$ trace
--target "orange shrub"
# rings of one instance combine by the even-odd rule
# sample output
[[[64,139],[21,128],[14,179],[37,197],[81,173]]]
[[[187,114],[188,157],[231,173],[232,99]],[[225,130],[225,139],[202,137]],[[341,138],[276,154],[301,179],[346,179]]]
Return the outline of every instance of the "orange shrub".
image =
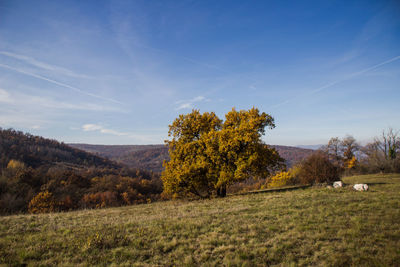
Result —
[[[90,208],[101,208],[113,206],[117,206],[118,204],[116,194],[117,193],[108,191],[106,192],[102,192],[85,194],[82,199],[82,201],[85,207]]]
[[[41,192],[34,197],[30,202],[28,207],[28,211],[31,213],[43,213],[52,212],[56,210],[57,204],[51,192],[45,191],[46,192]]]

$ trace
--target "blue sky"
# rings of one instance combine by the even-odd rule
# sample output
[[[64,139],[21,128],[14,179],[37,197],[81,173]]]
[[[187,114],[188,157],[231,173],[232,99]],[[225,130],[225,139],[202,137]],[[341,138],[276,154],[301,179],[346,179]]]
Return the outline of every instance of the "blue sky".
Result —
[[[266,134],[264,140],[270,144],[293,145],[326,143],[330,137],[351,134],[361,142],[366,142],[388,127],[400,129],[400,3],[394,1],[142,1],[29,1],[1,0],[0,5],[0,127],[17,129],[66,142],[77,142],[97,144],[161,144],[167,137],[168,125],[180,114],[189,113],[192,108],[215,112],[222,118],[231,108],[248,109],[254,106],[274,117],[277,127]]]

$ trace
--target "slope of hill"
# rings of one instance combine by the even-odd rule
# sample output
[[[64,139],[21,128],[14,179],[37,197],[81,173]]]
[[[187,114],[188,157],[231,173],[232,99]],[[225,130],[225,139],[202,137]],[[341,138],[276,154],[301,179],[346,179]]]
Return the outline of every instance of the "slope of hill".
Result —
[[[11,129],[0,129],[0,168],[5,168],[10,160],[17,160],[22,162],[28,166],[35,168],[47,164],[62,164],[82,166],[106,167],[111,168],[117,167],[117,164],[99,156],[87,152],[76,148],[73,148],[63,143],[38,136],[36,136]]]
[[[126,165],[130,167],[143,169],[159,173],[163,170],[162,164],[164,160],[168,160],[168,148],[163,145],[100,145],[78,144],[69,144],[70,146],[90,152]],[[286,161],[286,163],[289,167],[309,156],[314,150],[287,146],[282,146],[272,145]]]
[[[370,175],[344,179],[349,184],[362,182],[370,184],[370,192],[356,192],[348,188],[330,189],[319,187],[286,192],[259,194],[189,202],[185,201],[172,201],[116,208],[35,215],[26,215],[0,217],[0,262],[9,266],[63,265],[67,266],[90,265],[159,266],[333,266],[400,266],[400,245],[400,175]]]
[[[4,130],[0,129],[0,214],[7,214],[28,211],[32,212],[55,211],[111,206],[117,206],[158,200],[162,191],[162,184],[157,174],[137,169],[131,169],[96,155],[66,145],[55,141],[10,129]]]
[[[315,145],[298,145],[295,147],[301,148],[315,150],[317,150],[324,146],[323,144],[319,144]]]

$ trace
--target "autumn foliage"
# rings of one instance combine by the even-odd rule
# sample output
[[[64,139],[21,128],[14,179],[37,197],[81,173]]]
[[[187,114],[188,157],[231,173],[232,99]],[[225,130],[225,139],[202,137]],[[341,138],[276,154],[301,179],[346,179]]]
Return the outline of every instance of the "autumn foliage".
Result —
[[[181,115],[169,126],[169,135],[173,139],[166,142],[169,147],[170,161],[164,163],[165,171],[161,174],[165,192],[175,196],[184,196],[193,195],[201,197],[208,197],[212,195],[225,196],[227,187],[237,182],[253,177],[266,177],[272,169],[279,168],[284,161],[275,150],[269,147],[261,141],[261,136],[265,134],[265,127],[275,128],[273,117],[265,113],[260,113],[258,109],[254,108],[247,110],[237,111],[233,109],[225,115],[225,122],[218,118],[214,112],[201,114],[197,109],[186,115]]]
[[[41,192],[34,197],[30,202],[28,208],[29,212],[32,213],[44,213],[56,211],[57,205],[52,193],[45,191],[46,192]]]
[[[300,182],[303,184],[312,184],[328,182],[333,182],[339,178],[339,172],[338,167],[331,162],[328,158],[327,155],[321,152],[317,152],[312,155],[308,158],[302,163],[298,174]]]
[[[298,165],[293,167],[287,171],[281,171],[275,174],[275,175],[268,179],[267,186],[265,187],[270,188],[275,188],[287,186],[292,185],[299,183],[299,178],[298,180],[299,173],[301,169],[301,165]]]
[[[98,208],[151,202],[159,199],[162,191],[162,185],[159,175],[145,171],[123,167],[107,160],[80,150],[71,148],[54,140],[50,140],[11,130],[0,130],[0,214],[9,214],[23,212],[39,213],[43,212],[64,211],[85,208]]]

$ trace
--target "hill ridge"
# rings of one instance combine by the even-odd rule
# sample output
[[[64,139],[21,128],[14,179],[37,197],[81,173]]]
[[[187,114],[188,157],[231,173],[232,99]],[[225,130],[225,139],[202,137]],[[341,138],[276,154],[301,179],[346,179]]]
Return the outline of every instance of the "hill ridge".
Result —
[[[129,167],[143,169],[159,173],[163,170],[162,163],[164,160],[168,160],[168,148],[162,144],[140,145],[98,145],[79,143],[73,143],[68,145],[75,148],[81,149],[86,151],[117,162],[129,166]],[[291,146],[275,145],[269,145],[277,150],[281,157],[285,159],[287,165],[290,167],[312,154],[314,150]]]

